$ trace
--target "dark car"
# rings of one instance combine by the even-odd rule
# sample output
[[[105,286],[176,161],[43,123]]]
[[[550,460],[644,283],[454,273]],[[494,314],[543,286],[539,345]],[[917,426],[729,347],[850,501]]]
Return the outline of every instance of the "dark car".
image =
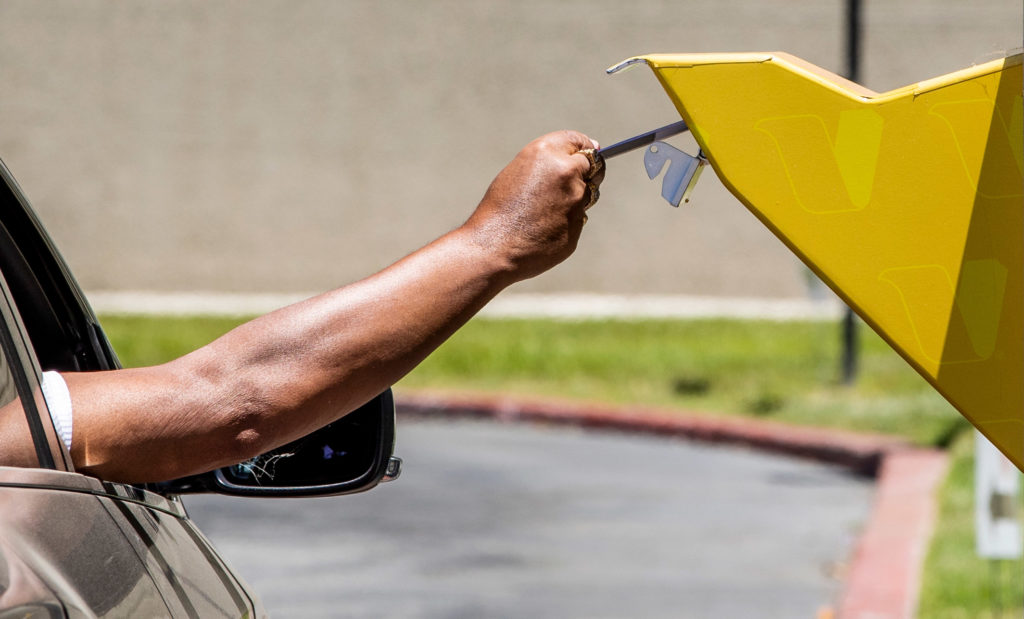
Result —
[[[0,464],[15,441],[32,442],[35,461],[0,467],[0,619],[30,617],[249,617],[266,615],[259,600],[221,558],[189,518],[178,495],[193,491],[255,496],[323,496],[364,491],[397,476],[400,462],[391,455],[394,441],[394,404],[389,390],[342,419],[295,442],[244,463],[189,478],[142,486],[113,483],[76,473],[67,450],[57,434],[40,390],[41,371],[77,372],[115,369],[121,367],[91,308],[7,168],[0,162],[0,391]]]

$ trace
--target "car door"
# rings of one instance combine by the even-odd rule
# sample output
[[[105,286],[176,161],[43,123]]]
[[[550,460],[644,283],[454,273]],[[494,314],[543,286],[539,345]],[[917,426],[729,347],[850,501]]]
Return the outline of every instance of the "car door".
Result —
[[[0,354],[0,616],[99,617],[238,617],[263,616],[262,606],[228,568],[188,518],[180,501],[138,487],[111,483],[75,473],[69,453],[56,432],[40,389],[41,369],[66,372],[114,369],[120,366],[83,295],[9,173],[0,162]]]

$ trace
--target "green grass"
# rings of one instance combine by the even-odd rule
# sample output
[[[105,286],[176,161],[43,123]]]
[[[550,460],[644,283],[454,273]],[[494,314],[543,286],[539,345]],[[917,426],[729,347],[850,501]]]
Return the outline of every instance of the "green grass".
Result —
[[[440,388],[507,391],[624,403],[639,403],[719,414],[759,416],[786,422],[897,434],[924,445],[940,442],[962,424],[960,416],[913,370],[865,326],[862,330],[862,372],[854,389],[838,384],[838,326],[826,323],[780,323],[726,320],[617,322],[613,321],[568,323],[552,321],[478,320],[471,322],[400,384],[399,388]]]
[[[963,619],[1013,617],[1024,617],[1024,562],[1018,560],[995,563],[979,558],[975,552],[974,525],[974,458],[973,453],[974,433],[964,432],[950,445],[951,467],[940,496],[938,525],[926,560],[920,598],[919,617],[930,619]]]
[[[853,388],[838,384],[839,331],[835,323],[781,323],[727,320],[571,322],[475,319],[395,387],[397,391],[421,388],[504,392],[667,407],[710,414],[768,418],[784,422],[899,435],[922,445],[952,446],[952,470],[941,495],[941,513],[924,572],[920,616],[928,618],[986,617],[994,600],[1001,600],[1006,617],[1022,615],[1022,562],[1006,562],[1003,586],[994,589],[989,564],[976,558],[973,545],[973,461],[970,425],[868,327],[861,328],[860,375]],[[126,366],[158,364],[201,346],[240,323],[242,319],[122,317],[104,317],[104,327]]]
[[[730,320],[574,322],[476,319],[468,324],[398,385],[397,390],[422,388],[494,391],[671,407],[713,414],[748,415],[792,423],[896,434],[926,445],[944,443],[967,423],[879,338],[864,326],[861,330],[861,373],[854,388],[837,384],[839,329],[832,323],[780,323]],[[212,340],[244,320],[227,318],[168,318],[108,316],[102,322],[123,362],[129,366],[156,364],[181,355]]]
[[[101,324],[125,368],[156,365],[181,356],[208,343],[246,320],[242,318],[199,317],[165,317],[112,315],[102,317]]]

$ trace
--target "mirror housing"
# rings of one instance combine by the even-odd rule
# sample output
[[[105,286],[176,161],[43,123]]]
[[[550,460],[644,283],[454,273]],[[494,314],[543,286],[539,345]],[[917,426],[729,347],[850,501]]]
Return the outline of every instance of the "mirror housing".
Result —
[[[300,439],[238,464],[197,475],[152,485],[151,489],[164,494],[180,494],[210,492],[240,496],[275,497],[298,497],[329,496],[361,492],[371,489],[381,482],[396,479],[400,473],[401,460],[392,456],[395,437],[395,410],[392,392],[388,389],[356,410]]]

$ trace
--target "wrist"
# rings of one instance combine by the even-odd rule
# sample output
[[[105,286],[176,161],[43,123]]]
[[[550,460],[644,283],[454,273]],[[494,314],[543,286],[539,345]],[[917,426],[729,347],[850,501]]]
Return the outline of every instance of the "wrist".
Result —
[[[459,246],[459,253],[472,263],[475,269],[478,269],[496,293],[521,279],[517,262],[504,248],[499,236],[485,228],[467,222],[447,235]]]

